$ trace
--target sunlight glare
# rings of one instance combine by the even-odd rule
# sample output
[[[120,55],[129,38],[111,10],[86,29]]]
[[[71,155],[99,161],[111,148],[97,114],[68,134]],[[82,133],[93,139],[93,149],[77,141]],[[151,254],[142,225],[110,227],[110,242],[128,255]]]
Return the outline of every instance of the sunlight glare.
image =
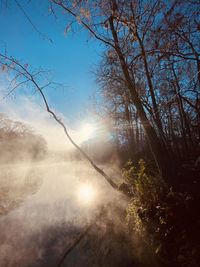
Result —
[[[95,130],[95,126],[93,124],[87,123],[85,124],[81,127],[81,128],[79,132],[79,134],[81,141],[85,141],[90,138],[93,134]]]
[[[88,204],[93,202],[95,198],[96,194],[96,192],[94,188],[91,184],[86,184],[88,183],[84,184],[83,184],[79,187],[78,192],[78,198],[81,203]]]

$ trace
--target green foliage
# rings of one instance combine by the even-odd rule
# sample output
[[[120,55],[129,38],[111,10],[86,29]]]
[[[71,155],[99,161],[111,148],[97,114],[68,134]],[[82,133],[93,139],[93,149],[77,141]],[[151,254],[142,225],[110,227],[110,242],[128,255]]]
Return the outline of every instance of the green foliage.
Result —
[[[138,163],[138,167],[134,166],[132,162],[129,160],[126,165],[125,168],[122,169],[123,177],[125,180],[129,185],[134,193],[134,200],[138,202],[139,206],[140,207],[147,208],[153,203],[157,202],[163,190],[163,186],[162,182],[159,178],[158,176],[154,176],[149,173],[148,173],[145,162],[141,159]]]
[[[147,220],[147,217],[145,218],[144,214],[150,210],[158,203],[160,196],[162,192],[162,184],[158,177],[155,177],[149,174],[146,167],[146,163],[142,159],[138,162],[138,166],[134,166],[130,159],[122,170],[123,177],[130,187],[133,193],[133,197],[127,209],[127,220],[129,227],[135,232],[136,232],[145,238],[146,232],[145,226],[141,218]]]
[[[186,193],[175,192],[172,188],[166,188],[159,177],[151,175],[146,166],[144,161],[140,160],[137,167],[129,160],[123,170],[123,177],[129,185],[133,193],[133,196],[127,209],[127,221],[129,229],[135,237],[136,233],[152,250],[155,256],[163,265],[172,266],[198,266],[197,247],[200,249],[198,238],[195,237],[200,226],[200,221],[196,211],[197,201],[194,197]],[[191,223],[194,230],[193,232],[191,229]]]

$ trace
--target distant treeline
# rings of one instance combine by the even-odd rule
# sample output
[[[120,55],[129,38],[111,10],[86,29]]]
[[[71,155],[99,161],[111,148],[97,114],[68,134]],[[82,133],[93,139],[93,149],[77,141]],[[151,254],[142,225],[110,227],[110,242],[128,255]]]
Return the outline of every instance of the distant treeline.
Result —
[[[14,121],[10,119],[4,114],[0,112],[0,162],[11,162],[29,159],[35,159],[35,160],[43,158],[46,154],[47,146],[45,139],[41,135],[35,134],[31,128],[27,125],[23,123],[18,121]]]

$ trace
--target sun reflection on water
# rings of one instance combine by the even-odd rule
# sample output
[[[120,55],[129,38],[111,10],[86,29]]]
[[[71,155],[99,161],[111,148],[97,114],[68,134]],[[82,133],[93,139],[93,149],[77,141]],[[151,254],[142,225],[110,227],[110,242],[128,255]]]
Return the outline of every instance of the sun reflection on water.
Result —
[[[85,204],[91,204],[95,201],[96,195],[96,191],[94,187],[93,188],[92,184],[86,183],[85,184],[81,184],[78,189],[78,199],[80,203]]]

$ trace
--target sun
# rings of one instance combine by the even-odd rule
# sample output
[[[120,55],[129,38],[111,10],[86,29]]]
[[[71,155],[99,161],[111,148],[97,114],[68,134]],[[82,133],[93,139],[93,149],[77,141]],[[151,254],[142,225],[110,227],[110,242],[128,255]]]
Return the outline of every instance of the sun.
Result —
[[[83,132],[85,132],[89,138],[93,133],[94,133],[95,129],[94,125],[87,123],[83,126],[82,131]]]
[[[91,138],[94,133],[96,129],[94,125],[89,123],[85,123],[81,128],[78,133],[79,137],[82,140],[80,141],[85,141]]]
[[[95,200],[96,192],[94,188],[91,184],[86,183],[81,185],[80,186],[78,190],[78,198],[79,202],[83,203],[84,204],[89,204],[93,202]]]

